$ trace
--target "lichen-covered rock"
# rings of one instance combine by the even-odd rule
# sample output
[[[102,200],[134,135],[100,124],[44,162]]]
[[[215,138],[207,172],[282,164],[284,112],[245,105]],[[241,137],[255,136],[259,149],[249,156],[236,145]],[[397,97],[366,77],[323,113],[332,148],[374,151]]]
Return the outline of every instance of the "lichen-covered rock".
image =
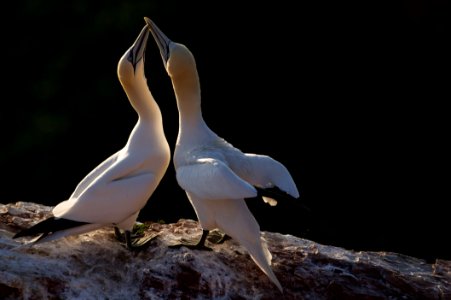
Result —
[[[412,257],[394,253],[376,252],[356,252],[337,247],[324,245],[289,235],[266,232],[262,233],[273,256],[273,269],[285,290],[283,296],[253,262],[245,250],[232,239],[220,244],[210,244],[214,251],[191,250],[184,247],[178,249],[168,248],[170,244],[184,236],[200,236],[201,229],[196,221],[183,219],[173,224],[147,223],[146,235],[159,234],[144,251],[130,252],[114,239],[112,228],[107,227],[90,233],[32,246],[22,246],[23,240],[18,241],[11,238],[18,230],[29,226],[51,214],[51,207],[30,203],[19,202],[0,206],[0,299],[451,299],[451,261],[437,260],[433,265]]]

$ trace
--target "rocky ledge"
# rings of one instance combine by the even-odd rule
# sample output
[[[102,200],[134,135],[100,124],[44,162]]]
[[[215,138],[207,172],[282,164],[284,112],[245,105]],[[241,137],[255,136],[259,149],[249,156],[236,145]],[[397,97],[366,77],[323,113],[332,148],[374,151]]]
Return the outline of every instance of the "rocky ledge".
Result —
[[[138,252],[130,252],[115,240],[112,228],[107,227],[90,233],[32,246],[22,246],[23,240],[11,240],[14,233],[35,223],[51,214],[51,207],[32,203],[18,202],[5,205],[0,204],[0,299],[451,299],[451,261],[437,260],[431,264],[419,259],[395,253],[379,252],[358,252],[321,244],[294,236],[262,231],[273,257],[273,268],[284,289],[283,295],[277,289],[252,261],[246,251],[232,239],[220,244],[210,244],[214,251],[191,250],[183,247],[176,250],[167,246],[183,236],[196,236],[202,233],[197,221],[184,219],[172,224],[146,223],[145,235],[158,235],[146,249]]]

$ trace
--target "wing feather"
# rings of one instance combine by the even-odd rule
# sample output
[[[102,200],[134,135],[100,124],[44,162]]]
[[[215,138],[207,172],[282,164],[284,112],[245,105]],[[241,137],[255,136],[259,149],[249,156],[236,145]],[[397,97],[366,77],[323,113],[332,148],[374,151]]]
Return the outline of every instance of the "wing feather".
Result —
[[[239,199],[256,197],[257,193],[255,188],[235,174],[226,164],[218,160],[210,158],[204,158],[196,160],[196,163],[180,167],[176,170],[176,177],[179,184],[184,190],[197,196],[198,198],[215,200],[230,199]]]
[[[285,166],[276,160],[266,155],[250,154],[245,154],[244,159],[233,165],[233,170],[242,178],[253,185],[264,188],[276,186],[297,199],[299,197],[299,193],[295,183],[291,175]]]
[[[143,207],[159,183],[155,174],[148,172],[135,173],[138,165],[132,160],[125,159],[116,162],[107,169],[79,193],[77,197],[72,197],[68,200],[59,203],[52,211],[55,217],[61,217],[78,221],[94,223],[115,223],[120,222]]]

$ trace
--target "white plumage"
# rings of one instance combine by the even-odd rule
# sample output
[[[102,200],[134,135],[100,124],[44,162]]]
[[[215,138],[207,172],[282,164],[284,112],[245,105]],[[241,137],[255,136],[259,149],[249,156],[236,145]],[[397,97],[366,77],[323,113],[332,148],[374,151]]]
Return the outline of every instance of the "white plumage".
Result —
[[[114,226],[125,231],[127,246],[131,247],[130,235],[139,213],[157,187],[168,167],[170,160],[170,149],[164,133],[161,112],[148,87],[144,71],[144,55],[149,34],[149,31],[145,25],[134,43],[119,60],[117,69],[118,77],[131,104],[138,115],[138,120],[132,131],[126,144],[122,149],[112,155],[93,170],[79,183],[69,199],[56,205],[52,211],[54,216],[30,228],[16,234],[15,238],[28,235],[43,234],[35,242],[49,241],[69,235],[87,232],[107,225]],[[96,68],[94,60],[92,67]],[[117,234],[121,233],[116,229]]]
[[[253,260],[282,292],[281,285],[270,267],[272,258],[265,242],[261,237],[260,227],[245,203],[244,198],[262,196],[266,202],[273,205],[277,202],[276,196],[298,198],[299,194],[296,186],[289,172],[282,164],[268,156],[255,154],[245,154],[221,138],[209,128],[202,117],[200,85],[194,57],[187,47],[181,44],[173,42],[149,19],[145,18],[159,48],[167,72],[171,78],[177,102],[179,113],[179,131],[173,159],[176,171],[176,177],[179,184],[185,191],[196,213],[204,233],[199,243],[191,247],[202,248],[209,230],[218,228],[237,241],[246,248]]]

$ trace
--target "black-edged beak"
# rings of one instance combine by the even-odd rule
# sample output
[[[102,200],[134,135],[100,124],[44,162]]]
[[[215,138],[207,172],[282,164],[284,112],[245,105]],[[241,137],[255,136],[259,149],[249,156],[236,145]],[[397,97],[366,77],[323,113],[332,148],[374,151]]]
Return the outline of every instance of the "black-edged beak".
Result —
[[[169,58],[170,52],[169,46],[172,41],[157,27],[153,21],[146,17],[144,17],[145,21],[157,44],[165,66],[166,66],[167,62]]]
[[[138,62],[142,59],[144,60],[145,53],[147,42],[149,35],[149,31],[146,24],[146,26],[144,26],[139,35],[132,46],[131,47],[128,54],[127,59],[133,66],[134,70],[135,69]]]

